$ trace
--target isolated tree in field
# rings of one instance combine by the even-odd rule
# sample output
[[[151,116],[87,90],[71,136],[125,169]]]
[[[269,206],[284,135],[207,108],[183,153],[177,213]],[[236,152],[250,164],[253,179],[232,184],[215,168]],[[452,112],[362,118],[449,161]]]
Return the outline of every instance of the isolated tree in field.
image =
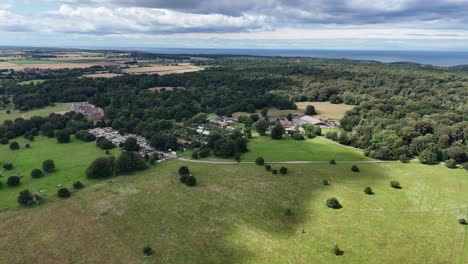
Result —
[[[342,206],[336,198],[332,197],[333,198],[329,198],[326,202],[327,207],[334,209],[338,209],[342,208]]]
[[[12,150],[18,150],[20,147],[21,146],[17,143],[19,142],[11,142],[9,148]]]
[[[306,106],[305,115],[316,115],[317,113],[315,107],[312,105],[308,105]]]
[[[331,161],[330,159],[330,164],[335,165],[336,165],[336,162],[333,158]]]
[[[271,131],[271,138],[275,140],[281,140],[285,131],[284,127],[280,124],[282,123],[277,122]]]
[[[146,163],[144,159],[139,153],[132,151],[123,151],[119,157],[116,162],[116,166],[119,172],[122,173],[130,173],[135,171],[139,171],[147,169],[147,167]]]
[[[187,186],[192,187],[196,185],[197,183],[197,181],[195,177],[193,176],[188,176],[185,180],[184,182]]]
[[[52,173],[55,169],[55,164],[53,160],[45,160],[42,165],[43,171],[47,173]]]
[[[369,195],[373,195],[374,194],[372,188],[371,187],[367,187],[364,189],[364,193]]]
[[[115,159],[112,155],[108,157],[103,157],[99,158],[92,162],[88,168],[87,167],[86,173],[87,177],[93,179],[99,178],[103,178],[113,176],[115,163]]]
[[[271,173],[275,175],[278,174],[278,170],[277,169],[274,169],[270,172],[273,172]]]
[[[464,218],[462,218],[457,221],[462,225],[467,225],[468,223],[466,219]]]
[[[79,181],[77,181],[73,183],[74,190],[75,189],[81,189],[85,187],[84,184]]]
[[[41,197],[32,193],[28,190],[24,190],[19,193],[17,200],[20,205],[26,206],[30,206],[39,202]]]
[[[39,169],[35,168],[37,169],[33,169],[31,172],[31,177],[35,178],[39,178],[43,176],[43,172]]]
[[[288,170],[286,167],[281,167],[279,170],[280,173],[284,175],[287,174]]]
[[[256,165],[264,165],[265,161],[262,157],[258,157],[255,161]]]
[[[265,165],[265,170],[267,171],[271,171],[272,168],[271,165]]]
[[[358,166],[357,165],[353,165],[351,168],[351,171],[354,172],[359,172],[360,170]]]
[[[9,139],[5,137],[0,139],[0,144],[5,145],[9,143]]]
[[[189,175],[190,173],[190,172],[187,166],[181,166],[178,171],[180,175]]]
[[[20,177],[18,176],[10,176],[7,180],[7,185],[11,187],[15,187],[19,185],[20,185]]]
[[[128,137],[124,143],[123,148],[126,151],[139,151],[140,149],[140,147],[138,143],[136,138],[132,137]]]
[[[4,169],[7,170],[11,170],[13,167],[14,166],[10,163],[5,163],[3,166]]]
[[[341,250],[338,245],[334,245],[332,249],[332,253],[336,255],[336,256],[340,256],[344,254],[344,251]]]
[[[400,183],[396,181],[391,181],[390,184],[391,187],[395,189],[401,189]]]
[[[263,119],[259,119],[255,124],[255,128],[258,133],[263,136],[265,135],[269,125],[267,121]]]
[[[143,249],[143,254],[147,256],[150,256],[154,254],[154,253],[153,249],[149,246],[145,246]]]
[[[330,185],[329,181],[327,179],[323,179],[322,183],[324,183],[322,184],[326,186]]]
[[[57,194],[59,197],[64,198],[69,198],[71,195],[71,193],[68,188],[63,187],[59,189],[58,188]]]
[[[66,129],[61,129],[63,130],[58,130],[56,133],[56,138],[58,143],[66,143],[70,142],[70,132]]]
[[[451,169],[455,169],[459,166],[457,166],[457,162],[455,160],[451,159],[450,159],[446,161],[445,162],[446,167]]]

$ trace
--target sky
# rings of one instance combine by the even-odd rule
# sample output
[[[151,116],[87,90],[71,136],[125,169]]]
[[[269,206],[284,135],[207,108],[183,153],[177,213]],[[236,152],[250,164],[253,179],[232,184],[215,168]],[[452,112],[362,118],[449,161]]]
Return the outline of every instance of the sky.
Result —
[[[0,0],[0,46],[94,47],[216,48],[245,49],[315,49],[354,50],[405,50],[468,51],[468,0],[282,0],[80,0]]]

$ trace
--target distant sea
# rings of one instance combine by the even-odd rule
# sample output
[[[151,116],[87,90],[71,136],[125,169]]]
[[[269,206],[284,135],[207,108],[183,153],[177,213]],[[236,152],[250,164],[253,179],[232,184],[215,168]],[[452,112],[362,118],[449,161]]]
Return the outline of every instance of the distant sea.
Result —
[[[454,51],[384,51],[348,50],[293,50],[271,49],[201,49],[179,48],[120,48],[127,50],[138,50],[156,53],[171,54],[197,54],[201,55],[206,54],[252,55],[259,56],[275,56],[298,57],[330,58],[337,59],[370,60],[384,62],[411,62],[423,64],[429,64],[439,66],[445,66],[468,65],[468,52]]]

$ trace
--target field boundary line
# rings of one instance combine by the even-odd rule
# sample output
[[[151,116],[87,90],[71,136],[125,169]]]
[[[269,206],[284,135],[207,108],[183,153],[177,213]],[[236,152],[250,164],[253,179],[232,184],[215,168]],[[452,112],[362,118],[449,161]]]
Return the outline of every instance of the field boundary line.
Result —
[[[226,161],[204,160],[198,160],[186,158],[183,158],[179,157],[178,160],[186,162],[196,163],[211,164],[255,164],[255,162],[253,161],[239,161],[241,162],[233,161]],[[329,160],[313,161],[302,161],[296,160],[298,161],[278,161],[264,162],[267,164],[329,164],[330,162]],[[394,163],[399,161],[393,161],[371,160],[354,160],[356,161],[351,160],[339,161],[338,159],[337,163],[352,164],[356,163],[357,164],[367,164],[390,163]]]

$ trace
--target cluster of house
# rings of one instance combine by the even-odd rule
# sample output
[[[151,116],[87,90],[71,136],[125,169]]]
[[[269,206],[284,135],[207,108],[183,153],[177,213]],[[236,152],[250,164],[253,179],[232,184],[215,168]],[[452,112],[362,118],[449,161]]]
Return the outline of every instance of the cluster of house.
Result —
[[[155,150],[144,137],[132,134],[128,134],[122,135],[116,131],[109,127],[104,128],[97,128],[89,129],[88,132],[94,135],[99,138],[100,137],[106,138],[107,140],[111,141],[114,145],[119,146],[122,144],[130,137],[137,139],[137,142],[140,147],[139,154],[143,156],[147,154],[148,155],[155,153],[164,154],[162,155],[166,158],[158,161],[160,162],[163,161],[169,157],[172,157],[178,154],[174,152],[168,153],[163,153]]]
[[[217,117],[215,118],[208,119],[208,122],[211,123],[215,124],[224,129],[231,130],[229,131],[234,131],[236,127],[232,126],[239,121],[238,120],[234,118],[222,117]]]
[[[284,127],[286,131],[296,131],[303,132],[302,126],[307,124],[316,126],[320,126],[322,128],[335,128],[339,126],[339,122],[332,120],[323,120],[319,119],[309,116],[304,116],[299,118],[295,118],[290,121],[285,118],[275,119],[277,118],[270,118],[270,122],[272,123],[276,122],[280,122],[283,127]]]
[[[104,110],[91,104],[88,102],[75,102],[77,103],[72,103],[70,106],[70,111],[72,111],[77,112],[82,114],[88,119],[94,121],[98,121],[104,119],[105,115],[104,114]]]
[[[206,136],[208,136],[212,133],[208,130],[204,130],[206,129],[202,126],[198,126],[196,130],[195,129],[196,133]]]

